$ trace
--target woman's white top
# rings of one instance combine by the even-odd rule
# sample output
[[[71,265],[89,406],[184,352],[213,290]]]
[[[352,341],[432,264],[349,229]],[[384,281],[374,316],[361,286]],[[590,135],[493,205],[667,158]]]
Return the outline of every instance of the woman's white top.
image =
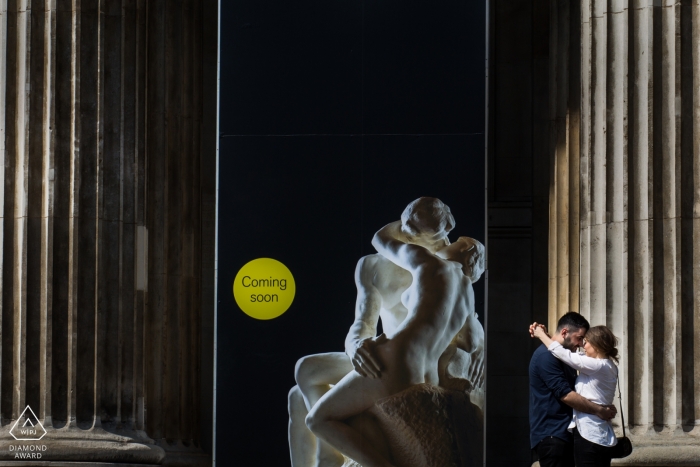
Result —
[[[600,359],[574,353],[562,347],[557,341],[551,343],[548,349],[555,357],[571,367],[579,371],[575,386],[576,392],[582,396],[597,404],[604,405],[611,405],[614,399],[618,376],[618,367],[609,359]],[[569,431],[576,427],[583,438],[591,442],[605,446],[613,446],[618,443],[610,421],[603,420],[596,415],[580,412],[573,409],[573,419],[569,427]]]

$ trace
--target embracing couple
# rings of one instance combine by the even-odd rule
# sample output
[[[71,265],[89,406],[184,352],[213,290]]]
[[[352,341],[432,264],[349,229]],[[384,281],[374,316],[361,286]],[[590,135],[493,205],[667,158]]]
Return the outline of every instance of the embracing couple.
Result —
[[[606,326],[591,327],[586,319],[578,313],[568,312],[558,322],[556,331],[550,336],[543,325],[534,322],[530,327],[529,332],[533,338],[539,338],[543,344],[533,353],[529,369],[530,391],[530,437],[531,447],[537,454],[541,467],[567,467],[610,466],[617,440],[610,421],[617,413],[613,403],[618,377],[617,339]]]
[[[364,467],[394,467],[393,459],[379,432],[373,429],[371,417],[362,419],[363,425],[357,426],[358,418],[379,400],[423,383],[454,389],[458,381],[460,391],[476,389],[483,379],[483,329],[477,318],[472,284],[484,273],[485,258],[483,245],[474,239],[461,237],[451,244],[446,238],[455,223],[449,208],[438,199],[425,197],[408,204],[399,221],[389,224],[378,231],[371,242],[378,252],[360,259],[356,272],[357,295],[356,318],[346,338],[347,355],[335,352],[307,356],[298,361],[295,373],[297,384],[289,394],[290,421],[289,434],[291,460],[294,467],[338,467],[344,463],[343,454]],[[377,336],[377,325],[381,316],[384,333]],[[469,380],[462,378],[463,370],[468,369]]]

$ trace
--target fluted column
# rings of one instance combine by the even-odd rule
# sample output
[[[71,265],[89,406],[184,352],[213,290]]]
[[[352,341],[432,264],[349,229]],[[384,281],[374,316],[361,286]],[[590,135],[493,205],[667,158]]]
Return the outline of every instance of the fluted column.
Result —
[[[578,248],[580,235],[578,226],[580,190],[580,143],[581,114],[580,103],[581,85],[580,71],[581,55],[580,40],[581,32],[579,0],[550,1],[550,4],[550,123],[550,175],[549,286],[549,326],[553,327],[560,316],[569,311],[579,311],[579,291],[580,257]]]
[[[619,465],[700,465],[700,347],[697,343],[700,329],[700,268],[700,126],[700,2],[671,0],[581,0],[581,86],[580,219],[580,311],[594,325],[607,324],[620,339],[620,374],[624,413],[636,447],[633,454]],[[555,169],[555,188],[569,184]],[[550,257],[559,253],[550,246]]]
[[[653,264],[652,260],[653,248],[651,241],[654,237],[653,224],[653,191],[649,182],[653,180],[654,122],[650,117],[653,113],[653,78],[653,14],[648,5],[637,2],[630,11],[629,23],[631,48],[630,61],[630,92],[628,153],[633,155],[629,159],[629,203],[630,209],[628,219],[630,269],[628,275],[630,298],[628,305],[629,333],[630,337],[628,351],[635,355],[635,366],[637,370],[628,381],[628,416],[631,424],[646,425],[652,424],[653,342]]]
[[[0,343],[0,459],[15,457],[6,446],[12,439],[7,432],[28,404],[49,431],[41,442],[48,447],[41,460],[159,463],[176,459],[191,466],[208,460],[199,447],[201,307],[203,219],[200,186],[202,158],[202,1],[193,0],[0,0],[0,153],[3,163],[0,233],[1,336]]]

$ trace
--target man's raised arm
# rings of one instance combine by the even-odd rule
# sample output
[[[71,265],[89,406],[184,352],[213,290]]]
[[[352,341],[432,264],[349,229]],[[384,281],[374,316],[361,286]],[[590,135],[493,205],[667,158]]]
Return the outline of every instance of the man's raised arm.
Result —
[[[363,257],[358,262],[355,272],[355,281],[357,289],[357,295],[355,313],[355,319],[346,337],[345,344],[346,353],[351,360],[356,371],[363,376],[377,379],[380,375],[381,367],[378,360],[374,355],[374,339],[376,335],[382,299],[372,280],[375,272],[374,267],[375,258],[369,257]]]

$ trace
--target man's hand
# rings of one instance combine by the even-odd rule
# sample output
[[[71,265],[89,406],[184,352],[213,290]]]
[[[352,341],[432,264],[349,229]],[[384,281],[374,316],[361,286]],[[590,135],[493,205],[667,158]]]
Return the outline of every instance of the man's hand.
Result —
[[[614,418],[617,413],[617,408],[613,405],[599,405],[599,411],[595,415],[604,420],[608,421]]]
[[[357,341],[355,346],[348,351],[348,357],[350,358],[354,368],[361,376],[373,378],[375,379],[380,378],[382,369],[378,359],[376,358],[375,349],[377,338],[366,338]]]

